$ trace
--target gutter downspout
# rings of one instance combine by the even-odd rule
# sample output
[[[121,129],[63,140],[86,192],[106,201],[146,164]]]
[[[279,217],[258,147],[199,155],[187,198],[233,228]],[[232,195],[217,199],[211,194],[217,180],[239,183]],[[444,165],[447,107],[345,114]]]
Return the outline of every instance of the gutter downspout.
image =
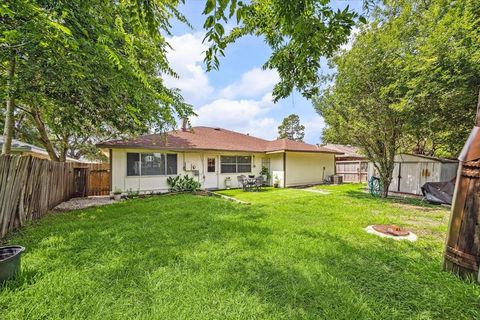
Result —
[[[109,166],[110,172],[109,181],[110,191],[113,192],[113,187],[112,183],[113,177],[113,164],[112,149],[109,149]]]
[[[286,150],[283,154],[283,166],[284,172],[283,187],[286,188],[287,186],[287,180],[286,163]]]

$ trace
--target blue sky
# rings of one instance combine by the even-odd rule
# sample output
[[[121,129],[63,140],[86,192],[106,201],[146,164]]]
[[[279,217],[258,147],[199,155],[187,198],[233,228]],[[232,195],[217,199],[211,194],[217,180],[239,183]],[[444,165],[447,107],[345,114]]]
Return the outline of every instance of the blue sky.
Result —
[[[283,118],[293,113],[298,114],[302,124],[306,125],[305,136],[305,141],[309,143],[320,143],[320,136],[324,124],[323,120],[315,111],[311,103],[297,93],[274,104],[271,98],[271,92],[278,79],[276,72],[271,70],[262,70],[261,67],[270,55],[271,51],[261,38],[249,36],[241,39],[227,48],[225,57],[221,59],[220,70],[207,73],[203,62],[203,51],[207,48],[202,42],[204,34],[202,26],[205,17],[201,14],[204,4],[202,0],[186,0],[185,4],[180,9],[194,27],[193,30],[181,23],[173,22],[173,36],[167,39],[173,48],[168,55],[171,65],[181,78],[166,78],[167,86],[180,88],[187,102],[192,104],[198,116],[191,119],[192,125],[200,125],[222,127],[267,139],[276,139],[277,129]],[[343,8],[347,5],[361,13],[362,0],[351,0],[349,1],[331,1],[334,7]],[[328,72],[327,63],[323,62],[323,71]]]

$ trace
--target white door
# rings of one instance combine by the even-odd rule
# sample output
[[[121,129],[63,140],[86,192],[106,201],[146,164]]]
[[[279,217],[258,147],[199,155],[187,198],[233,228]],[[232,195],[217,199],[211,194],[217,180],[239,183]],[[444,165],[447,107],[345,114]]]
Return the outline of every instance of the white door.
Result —
[[[204,183],[203,187],[207,189],[214,189],[218,188],[218,169],[219,171],[218,157],[214,155],[206,155],[205,158],[204,179]]]

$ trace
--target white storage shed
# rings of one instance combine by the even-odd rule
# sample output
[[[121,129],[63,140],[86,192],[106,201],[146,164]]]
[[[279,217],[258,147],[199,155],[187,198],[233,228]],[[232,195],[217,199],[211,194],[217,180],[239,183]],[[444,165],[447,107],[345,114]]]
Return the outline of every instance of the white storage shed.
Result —
[[[389,187],[389,191],[394,192],[411,194],[422,195],[421,187],[427,182],[437,182],[448,181],[456,177],[458,165],[458,161],[448,159],[412,154],[400,154],[395,157],[395,164],[392,182]],[[379,176],[372,162],[368,164],[368,180],[372,176]]]

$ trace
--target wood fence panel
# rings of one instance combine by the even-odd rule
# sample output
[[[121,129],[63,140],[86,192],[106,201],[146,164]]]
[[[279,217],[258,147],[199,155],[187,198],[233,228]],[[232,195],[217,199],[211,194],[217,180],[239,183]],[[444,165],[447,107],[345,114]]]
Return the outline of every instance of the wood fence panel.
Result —
[[[73,196],[75,191],[74,164],[70,163],[60,163],[28,156],[0,155],[0,238],[2,238],[9,232],[25,225],[27,221],[41,218],[44,215],[51,209],[62,202],[68,200]]]
[[[345,182],[362,183],[366,183],[367,181],[368,161],[357,161],[349,160],[347,161],[336,161],[336,174],[343,176],[343,181]]]
[[[100,163],[96,164],[89,164],[88,169],[87,178],[88,182],[87,193],[88,196],[92,196],[109,195],[110,193],[110,165],[107,163]]]

